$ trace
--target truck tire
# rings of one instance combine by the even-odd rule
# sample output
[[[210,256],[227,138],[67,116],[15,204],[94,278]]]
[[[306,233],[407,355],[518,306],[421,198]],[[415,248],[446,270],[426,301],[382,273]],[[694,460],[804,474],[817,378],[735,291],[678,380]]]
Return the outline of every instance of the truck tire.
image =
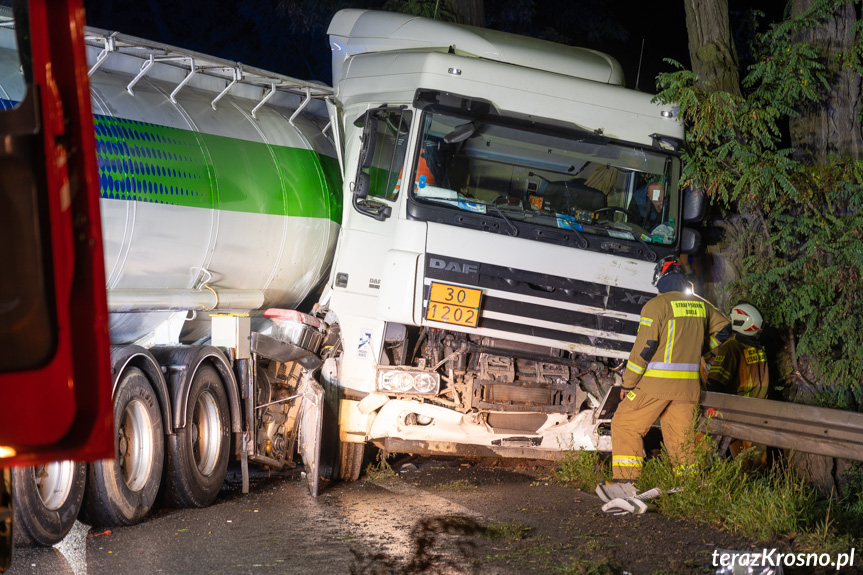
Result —
[[[68,534],[77,518],[83,502],[87,473],[87,464],[67,460],[53,462],[40,466],[14,469],[13,493],[15,514],[17,524],[16,539],[19,544],[45,546],[50,546],[59,542]]]
[[[342,481],[346,481],[350,482],[358,480],[361,473],[364,459],[365,447],[365,443],[353,443],[340,441],[339,452],[340,466],[339,477]]]
[[[204,365],[197,372],[192,381],[186,408],[186,426],[173,437],[168,452],[168,468],[166,490],[166,502],[178,507],[206,507],[214,501],[223,485],[227,469],[231,432],[228,402],[222,381],[216,369],[209,365]]]
[[[164,439],[162,419],[157,397],[144,373],[133,366],[124,373],[118,385],[114,402],[114,425],[116,441],[116,459],[95,462],[90,467],[89,481],[85,503],[86,518],[92,524],[98,526],[132,525],[141,521],[152,508],[159,490],[164,462]]]

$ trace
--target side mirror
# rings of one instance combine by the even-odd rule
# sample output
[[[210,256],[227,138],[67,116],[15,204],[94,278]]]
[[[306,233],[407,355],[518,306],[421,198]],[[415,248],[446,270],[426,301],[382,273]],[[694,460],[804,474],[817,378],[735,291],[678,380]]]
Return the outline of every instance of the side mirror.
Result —
[[[353,188],[354,196],[359,199],[365,199],[368,195],[371,184],[371,176],[367,173],[359,173]]]
[[[680,249],[681,253],[690,254],[695,253],[701,248],[701,235],[699,231],[695,229],[687,227],[682,228]]]
[[[682,220],[684,224],[691,223],[697,223],[703,220],[705,216],[707,207],[707,200],[703,191],[699,188],[695,188],[690,184],[683,189],[683,211]]]
[[[390,107],[385,104],[380,107],[368,110],[354,121],[354,126],[362,128],[360,147],[357,153],[357,167],[355,177],[351,185],[353,207],[359,212],[380,221],[387,219],[392,213],[392,207],[376,198],[386,199],[390,196],[386,193],[397,186],[394,166],[403,161],[395,155],[400,151],[404,154],[403,148],[399,148],[400,143],[406,143],[405,135],[410,124],[410,112],[401,107]]]
[[[361,140],[362,144],[360,150],[354,188],[355,197],[359,199],[365,199],[368,195],[370,184],[370,176],[366,171],[372,164],[374,156],[378,130],[378,119],[374,114],[373,110],[366,113]]]

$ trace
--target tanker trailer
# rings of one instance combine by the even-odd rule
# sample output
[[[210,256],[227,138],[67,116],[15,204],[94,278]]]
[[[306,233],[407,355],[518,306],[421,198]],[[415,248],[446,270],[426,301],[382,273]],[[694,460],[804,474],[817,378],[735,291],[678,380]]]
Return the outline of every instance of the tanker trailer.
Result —
[[[302,409],[322,409],[322,391],[312,378],[321,363],[315,354],[327,333],[323,321],[292,310],[318,286],[329,271],[341,216],[341,178],[336,149],[327,135],[330,88],[120,34],[88,29],[86,34],[99,172],[112,355],[116,458],[89,465],[67,462],[15,470],[16,515],[25,539],[41,544],[55,544],[69,531],[81,507],[92,525],[130,525],[148,515],[161,488],[169,504],[191,507],[210,505],[223,483],[230,456],[240,459],[247,491],[249,460],[277,468],[291,464],[295,448],[315,449],[315,430],[297,439]],[[11,28],[0,29],[0,106],[13,107],[25,93]],[[277,326],[262,311],[271,307]]]

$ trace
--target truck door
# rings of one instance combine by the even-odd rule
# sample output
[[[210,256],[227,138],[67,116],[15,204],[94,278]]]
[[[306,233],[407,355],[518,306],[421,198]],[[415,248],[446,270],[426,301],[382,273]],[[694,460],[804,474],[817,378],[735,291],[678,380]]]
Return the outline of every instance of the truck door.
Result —
[[[11,6],[0,6],[2,25],[15,27],[14,41],[21,61],[21,77],[5,81],[18,82],[17,89],[6,90],[0,100],[0,129],[5,144],[0,151],[0,266],[3,270],[0,285],[0,398],[0,467],[4,468],[0,485],[0,572],[11,562],[11,467],[42,464],[59,459],[93,460],[113,457],[110,354],[99,208],[98,178],[83,33],[84,15],[80,0],[15,0]]]

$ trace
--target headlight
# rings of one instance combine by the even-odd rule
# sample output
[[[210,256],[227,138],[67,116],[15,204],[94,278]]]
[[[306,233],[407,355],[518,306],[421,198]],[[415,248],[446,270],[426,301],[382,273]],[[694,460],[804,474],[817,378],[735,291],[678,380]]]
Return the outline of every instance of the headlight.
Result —
[[[436,394],[440,386],[440,378],[439,374],[419,370],[401,369],[390,369],[384,368],[378,370],[377,383],[377,390],[390,393]]]

